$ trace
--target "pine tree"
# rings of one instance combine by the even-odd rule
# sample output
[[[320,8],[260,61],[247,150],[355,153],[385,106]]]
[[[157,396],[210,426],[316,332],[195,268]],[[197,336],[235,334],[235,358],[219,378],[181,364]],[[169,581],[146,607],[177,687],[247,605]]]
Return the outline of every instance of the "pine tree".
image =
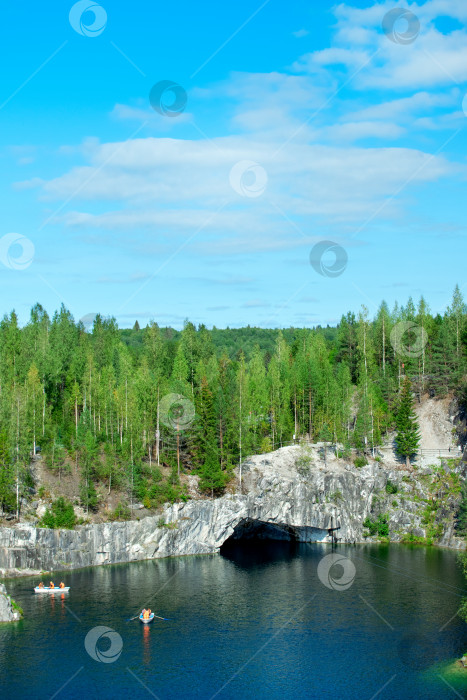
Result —
[[[201,490],[210,492],[212,496],[222,490],[226,484],[227,480],[226,474],[222,471],[221,467],[217,442],[216,420],[212,395],[205,377],[201,381],[201,387],[200,396],[198,404],[198,424],[200,432],[198,439],[198,458],[200,463],[198,468],[198,472],[200,476],[199,486]]]
[[[94,484],[95,470],[98,457],[98,447],[95,439],[90,430],[86,430],[81,447],[82,481],[80,487],[80,497],[82,504],[86,507],[86,511],[97,509],[97,493]]]
[[[6,431],[0,431],[0,502],[1,512],[13,510],[15,506],[14,479],[14,472],[9,452],[8,441],[8,437]]]
[[[396,420],[397,435],[396,436],[397,452],[406,459],[406,466],[410,469],[410,460],[412,456],[416,454],[420,441],[419,424],[413,408],[413,402],[412,389],[410,380],[406,377],[403,384]]]
[[[180,342],[178,345],[176,354],[173,365],[172,374],[172,379],[175,385],[180,388],[180,393],[183,393],[183,391],[187,382],[189,371],[189,367],[185,356],[183,344]]]

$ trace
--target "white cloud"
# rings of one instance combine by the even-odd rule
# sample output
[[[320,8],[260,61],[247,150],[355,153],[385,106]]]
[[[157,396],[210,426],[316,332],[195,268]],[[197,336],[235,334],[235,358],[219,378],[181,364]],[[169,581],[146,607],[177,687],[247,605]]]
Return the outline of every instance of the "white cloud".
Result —
[[[153,128],[164,132],[168,131],[181,124],[191,122],[194,116],[188,112],[183,112],[173,118],[167,118],[157,113],[150,107],[143,103],[133,106],[117,103],[111,113],[112,118],[123,121],[127,120],[145,123],[148,128]]]
[[[229,109],[216,126],[218,135],[208,139],[149,137],[105,144],[89,138],[76,150],[66,150],[67,155],[80,154],[81,163],[50,179],[35,178],[15,185],[19,188],[38,188],[40,199],[50,203],[50,221],[90,232],[100,243],[112,232],[110,244],[163,255],[182,243],[199,254],[228,255],[299,248],[316,242],[329,226],[345,237],[383,206],[385,219],[401,215],[405,198],[418,185],[458,174],[461,170],[428,142],[427,137],[437,130],[455,128],[462,117],[460,107],[462,95],[449,76],[467,77],[467,44],[464,30],[443,35],[432,25],[437,12],[459,17],[466,13],[456,1],[431,0],[422,6],[407,4],[420,18],[422,30],[415,42],[407,46],[392,44],[381,32],[382,17],[393,5],[389,0],[361,10],[341,3],[335,10],[337,24],[331,47],[306,54],[293,65],[292,72],[234,73],[226,81],[207,88],[192,90],[190,96],[206,110],[214,110],[221,103]],[[241,198],[228,181],[233,166],[240,161],[255,161],[267,172],[267,187],[261,197]],[[143,101],[132,106],[117,104],[112,113],[113,118],[141,120],[158,117]],[[193,114],[174,119],[161,119],[163,124],[194,120]],[[355,145],[367,139],[382,145],[376,149]],[[392,90],[415,90],[414,94],[393,96]],[[367,61],[367,65],[350,80],[349,76]],[[64,210],[61,202],[71,202]]]
[[[414,3],[400,2],[397,6],[409,9],[420,21],[420,33],[412,43],[404,45],[389,41],[382,31],[382,23],[386,13],[394,8],[394,3],[389,1],[361,9],[340,3],[335,9],[337,24],[332,46],[323,50],[311,52],[301,57],[295,64],[296,70],[314,73],[327,67],[345,66],[349,73],[359,70],[353,79],[352,84],[362,90],[368,88],[400,90],[424,89],[459,84],[467,80],[467,31],[465,27],[447,34],[438,31],[435,25],[438,16],[446,16],[465,22],[467,15],[466,3],[462,0],[435,0],[419,5]]]
[[[247,301],[242,305],[242,308],[267,308],[271,306],[271,303],[260,299],[255,299]]]
[[[358,121],[354,122],[346,122],[334,125],[323,130],[324,135],[329,139],[353,142],[363,139],[372,138],[394,140],[406,133],[406,129],[392,122],[374,121]]]
[[[279,250],[312,244],[319,234],[319,222],[325,221],[330,225],[344,222],[348,230],[369,216],[410,179],[412,186],[425,182],[432,182],[455,173],[457,169],[441,155],[435,156],[411,148],[360,148],[291,143],[274,159],[278,143],[264,144],[245,137],[217,138],[214,145],[210,142],[152,138],[98,145],[88,157],[94,165],[75,168],[48,182],[32,183],[41,188],[41,196],[49,201],[63,202],[70,198],[98,206],[98,211],[84,211],[80,208],[65,214],[61,212],[55,220],[76,228],[140,233],[143,242],[150,235],[150,245],[163,250],[173,245],[174,235],[181,241],[195,234],[194,249],[204,253],[221,252],[239,253],[254,250]],[[268,175],[268,185],[264,194],[257,198],[242,198],[230,187],[229,174],[233,164],[245,159],[262,163]],[[334,133],[353,131],[352,138],[386,130],[386,136],[396,137],[397,127],[382,122],[362,123],[333,126]],[[133,235],[125,241],[114,235],[113,244],[148,248]],[[386,208],[386,214],[395,215],[395,204]]]
[[[129,277],[117,276],[118,275],[109,276],[102,276],[95,281],[100,284],[129,284],[144,281],[152,276],[150,274],[143,272],[132,273]]]
[[[302,38],[308,35],[309,35],[309,31],[303,28],[302,29],[292,32],[293,36],[294,36],[297,38]]]

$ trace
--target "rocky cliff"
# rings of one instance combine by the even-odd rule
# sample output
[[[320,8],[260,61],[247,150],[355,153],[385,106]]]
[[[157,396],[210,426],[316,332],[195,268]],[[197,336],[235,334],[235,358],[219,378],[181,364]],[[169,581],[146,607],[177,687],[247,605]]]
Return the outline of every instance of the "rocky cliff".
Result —
[[[198,499],[166,506],[162,515],[133,521],[82,526],[73,531],[40,529],[25,524],[10,528],[0,528],[0,571],[4,576],[56,570],[169,556],[218,552],[223,543],[230,538],[254,536],[296,540],[331,542],[330,528],[338,528],[334,533],[340,542],[359,542],[369,539],[368,523],[387,521],[390,541],[400,541],[403,537],[435,539],[445,546],[461,548],[465,543],[454,536],[452,515],[459,500],[459,467],[425,468],[409,473],[394,465],[385,465],[375,460],[359,469],[348,461],[338,458],[318,444],[311,447],[286,447],[269,454],[252,457],[242,464],[242,482],[237,493],[214,499]]]
[[[0,622],[7,622],[16,621],[21,618],[21,613],[17,610],[14,609],[11,599],[7,594],[6,587],[2,584],[0,584]]]

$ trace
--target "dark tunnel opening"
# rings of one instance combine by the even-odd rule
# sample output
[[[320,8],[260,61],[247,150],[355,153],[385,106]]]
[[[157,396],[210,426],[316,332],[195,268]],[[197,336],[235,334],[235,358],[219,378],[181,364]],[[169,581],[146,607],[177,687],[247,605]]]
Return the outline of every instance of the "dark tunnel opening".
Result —
[[[296,542],[300,539],[295,528],[285,524],[274,524],[256,520],[244,519],[235,528],[233,534],[223,543],[222,548],[230,544],[242,540],[252,541],[257,540],[268,540]]]

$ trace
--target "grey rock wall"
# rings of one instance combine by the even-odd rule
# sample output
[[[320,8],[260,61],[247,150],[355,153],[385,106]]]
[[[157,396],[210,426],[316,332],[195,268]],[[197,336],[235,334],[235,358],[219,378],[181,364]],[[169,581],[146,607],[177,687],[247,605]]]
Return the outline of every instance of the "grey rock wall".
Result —
[[[218,499],[201,499],[165,506],[162,517],[165,524],[161,527],[161,516],[147,517],[134,521],[87,525],[72,531],[43,529],[28,525],[0,529],[0,574],[7,575],[24,574],[162,557],[217,552],[228,538],[251,534],[257,522],[275,529],[268,532],[263,528],[263,536],[274,536],[297,540],[331,542],[327,528],[338,527],[337,535],[341,543],[364,542],[364,521],[374,510],[374,498],[381,499],[380,507],[390,513],[391,540],[398,541],[407,531],[424,537],[420,504],[410,500],[410,489],[402,480],[402,472],[386,469],[376,462],[359,469],[329,455],[324,466],[322,450],[318,444],[308,451],[310,465],[297,471],[297,458],[301,453],[299,447],[286,447],[269,454],[252,457],[243,464],[241,493],[227,495]],[[386,495],[384,489],[389,478],[400,486],[396,507],[389,506],[392,497]],[[447,528],[442,542],[443,546],[464,547],[463,542],[454,537],[452,529]]]
[[[0,622],[7,622],[16,621],[20,619],[20,614],[18,611],[14,610],[12,605],[11,600],[7,593],[5,585],[0,584]]]

